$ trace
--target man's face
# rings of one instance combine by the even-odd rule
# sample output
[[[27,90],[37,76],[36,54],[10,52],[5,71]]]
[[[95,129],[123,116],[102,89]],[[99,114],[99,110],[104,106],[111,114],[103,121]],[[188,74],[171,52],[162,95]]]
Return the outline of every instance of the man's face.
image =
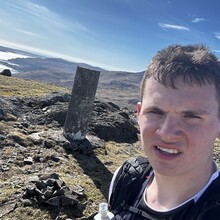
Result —
[[[214,85],[209,85],[201,86],[197,85],[191,86],[187,84],[183,83],[181,79],[177,79],[176,84],[177,89],[166,87],[160,84],[154,79],[151,78],[146,81],[146,84],[142,103],[138,103],[137,109],[138,113],[142,145],[146,154],[149,159],[154,171],[162,175],[169,176],[187,175],[192,176],[199,173],[209,171],[212,164],[212,159],[213,145],[216,137],[218,137],[220,132],[220,122],[218,116],[218,104],[216,100]]]

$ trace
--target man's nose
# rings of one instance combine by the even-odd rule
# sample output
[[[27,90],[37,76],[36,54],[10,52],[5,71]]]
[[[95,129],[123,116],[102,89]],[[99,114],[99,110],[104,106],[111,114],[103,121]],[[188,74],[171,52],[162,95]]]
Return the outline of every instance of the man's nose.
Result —
[[[180,119],[179,119],[175,116],[171,116],[167,115],[161,123],[157,129],[156,132],[161,138],[162,140],[167,141],[174,141],[178,139],[182,136],[183,129],[181,127],[181,123]]]

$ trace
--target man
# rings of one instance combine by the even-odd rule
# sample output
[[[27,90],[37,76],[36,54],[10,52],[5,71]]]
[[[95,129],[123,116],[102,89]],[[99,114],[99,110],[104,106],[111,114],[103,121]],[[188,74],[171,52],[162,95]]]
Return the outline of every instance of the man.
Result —
[[[217,58],[208,48],[203,45],[190,45],[186,46],[174,45],[158,52],[148,67],[143,78],[141,88],[141,102],[137,104],[137,114],[140,130],[141,141],[143,148],[151,167],[147,173],[148,179],[138,180],[143,182],[137,187],[134,185],[127,189],[127,194],[136,189],[136,193],[129,205],[125,198],[120,210],[116,210],[113,203],[120,194],[119,192],[125,189],[127,180],[117,185],[117,183],[125,169],[121,169],[114,174],[110,189],[110,203],[116,219],[160,219],[179,220],[183,219],[187,220],[192,219],[216,219],[220,218],[220,206],[216,205],[220,199],[220,183],[219,172],[216,165],[213,161],[213,146],[216,138],[220,137],[220,66]],[[209,200],[215,197],[212,201],[213,207],[207,205]]]

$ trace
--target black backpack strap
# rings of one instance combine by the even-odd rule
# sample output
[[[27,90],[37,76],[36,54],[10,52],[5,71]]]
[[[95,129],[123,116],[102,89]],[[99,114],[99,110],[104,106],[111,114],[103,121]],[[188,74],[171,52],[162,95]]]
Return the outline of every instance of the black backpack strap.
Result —
[[[154,218],[146,212],[133,206],[126,206],[125,209],[137,215],[142,216],[142,217],[147,219],[148,220],[159,220]],[[136,218],[131,218],[134,219]],[[162,218],[161,220],[163,220]]]
[[[116,214],[122,211],[127,205],[131,205],[131,202],[132,204],[134,198],[138,195],[139,190],[146,178],[149,174],[151,169],[151,165],[149,163],[148,159],[145,157],[138,157],[129,160],[124,163],[120,169],[115,179],[112,192],[109,203],[110,207],[110,210],[115,214]]]

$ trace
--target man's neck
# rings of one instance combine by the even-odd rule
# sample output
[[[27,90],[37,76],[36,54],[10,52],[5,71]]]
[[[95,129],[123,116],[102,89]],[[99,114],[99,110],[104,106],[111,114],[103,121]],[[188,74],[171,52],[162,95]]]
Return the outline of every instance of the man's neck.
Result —
[[[173,177],[167,176],[163,176],[157,173],[154,173],[154,177],[152,181],[148,186],[145,197],[150,207],[154,208],[155,210],[162,211],[166,211],[175,207],[179,205],[187,200],[191,198],[205,186],[214,172],[215,172],[215,166],[213,165],[208,172],[203,172],[207,174],[188,177],[186,176],[177,176]]]

